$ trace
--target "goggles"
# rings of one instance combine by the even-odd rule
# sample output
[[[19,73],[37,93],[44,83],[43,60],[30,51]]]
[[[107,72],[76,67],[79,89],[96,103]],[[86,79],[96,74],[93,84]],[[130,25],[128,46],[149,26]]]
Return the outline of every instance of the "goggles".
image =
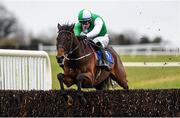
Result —
[[[90,23],[89,21],[81,21],[79,22],[83,25],[86,25]]]

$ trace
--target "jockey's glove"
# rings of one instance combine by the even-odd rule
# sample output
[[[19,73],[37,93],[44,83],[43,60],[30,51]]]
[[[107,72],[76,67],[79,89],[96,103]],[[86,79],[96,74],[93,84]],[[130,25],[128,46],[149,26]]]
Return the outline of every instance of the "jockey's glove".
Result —
[[[86,40],[87,38],[87,36],[85,35],[81,35],[80,38],[80,40]]]

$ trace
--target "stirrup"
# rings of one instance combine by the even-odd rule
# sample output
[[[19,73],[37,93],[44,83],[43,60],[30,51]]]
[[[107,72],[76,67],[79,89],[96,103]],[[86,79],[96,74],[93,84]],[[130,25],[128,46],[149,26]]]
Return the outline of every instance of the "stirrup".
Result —
[[[112,69],[109,65],[105,64],[104,64],[99,66],[102,66],[100,67],[106,70],[107,71],[113,70]]]
[[[104,60],[99,60],[101,61],[98,61],[97,67],[99,67],[106,70],[107,71],[109,71],[113,69],[107,64],[106,63]]]
[[[109,65],[102,61],[100,65],[99,63],[99,67],[101,67],[101,68],[106,70],[107,71],[113,70],[112,69]]]

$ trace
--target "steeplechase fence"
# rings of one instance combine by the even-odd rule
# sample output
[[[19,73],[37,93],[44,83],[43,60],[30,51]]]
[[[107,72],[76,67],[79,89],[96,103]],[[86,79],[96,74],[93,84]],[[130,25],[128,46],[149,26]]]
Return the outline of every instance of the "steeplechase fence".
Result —
[[[76,91],[71,90],[66,92],[69,94],[67,95],[72,97],[72,104],[67,104],[65,100],[58,90],[42,91],[0,91],[0,106],[2,106],[0,112],[0,117],[60,117],[180,117],[180,89],[162,89],[160,90],[133,90],[125,91],[127,90],[104,91],[94,91],[84,92],[84,95],[87,100],[87,104],[85,105],[81,104],[79,98]]]

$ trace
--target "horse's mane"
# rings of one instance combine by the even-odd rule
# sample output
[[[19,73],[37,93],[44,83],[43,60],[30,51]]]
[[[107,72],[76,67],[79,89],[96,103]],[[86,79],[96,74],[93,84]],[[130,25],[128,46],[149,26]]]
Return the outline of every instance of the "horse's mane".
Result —
[[[60,31],[64,30],[69,31],[73,33],[73,29],[75,24],[73,23],[74,24],[70,24],[66,23],[68,24],[64,24],[62,25],[58,24],[58,33],[60,33]]]

